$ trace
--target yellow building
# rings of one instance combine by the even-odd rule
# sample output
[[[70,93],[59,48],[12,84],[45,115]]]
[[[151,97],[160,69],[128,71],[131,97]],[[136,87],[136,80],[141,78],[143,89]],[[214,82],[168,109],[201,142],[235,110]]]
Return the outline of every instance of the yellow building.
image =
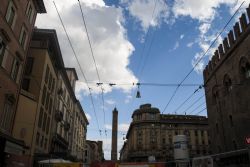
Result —
[[[50,146],[50,142],[52,138],[52,125],[54,122],[55,101],[57,96],[56,86],[58,82],[58,74],[61,70],[65,71],[61,53],[55,30],[39,29],[35,29],[33,33],[29,56],[27,58],[26,64],[25,75],[22,84],[22,90],[19,98],[13,133],[16,138],[24,140],[25,143],[28,148],[25,154],[29,156],[31,164],[35,161],[39,160],[42,156],[48,155],[51,150]]]
[[[126,136],[126,140],[120,152],[120,159],[123,161],[133,162],[148,161],[148,156],[154,156],[157,161],[169,161],[174,160],[173,153],[174,149],[173,144],[173,136],[178,135],[186,135],[188,139],[188,146],[189,150],[190,158],[203,155],[208,155],[210,151],[209,149],[208,130],[208,122],[207,118],[203,116],[185,115],[177,115],[161,114],[158,108],[151,107],[151,104],[145,104],[141,105],[139,109],[135,110],[132,116],[133,121],[131,123],[128,131]]]
[[[79,101],[78,100],[75,104],[74,113],[74,121],[73,128],[72,143],[71,154],[78,160],[82,162],[84,161],[85,157],[85,148],[86,142],[87,126],[89,123],[83,110],[81,105]]]

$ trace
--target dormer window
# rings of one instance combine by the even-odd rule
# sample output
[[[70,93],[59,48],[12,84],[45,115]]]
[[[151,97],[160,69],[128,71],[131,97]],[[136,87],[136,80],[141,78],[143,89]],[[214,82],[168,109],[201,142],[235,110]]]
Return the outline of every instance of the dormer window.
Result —
[[[142,118],[142,114],[138,114],[137,116],[137,120],[141,120]]]

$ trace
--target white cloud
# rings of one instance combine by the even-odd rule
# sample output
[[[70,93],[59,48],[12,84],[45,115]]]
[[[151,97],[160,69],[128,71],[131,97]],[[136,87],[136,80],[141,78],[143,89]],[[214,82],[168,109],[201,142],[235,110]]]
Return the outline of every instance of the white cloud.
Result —
[[[130,124],[124,123],[120,123],[122,124],[118,124],[118,131],[121,132],[127,132],[128,129]],[[112,130],[112,125],[108,124],[106,124],[105,127],[106,129],[111,130]]]
[[[172,10],[174,14],[175,18],[177,18],[181,16],[188,16],[192,18],[193,19],[198,20],[200,25],[198,27],[200,32],[199,36],[198,43],[202,51],[201,52],[196,54],[196,55],[192,61],[192,65],[195,66],[195,72],[196,70],[199,74],[204,68],[204,61],[202,60],[197,64],[197,62],[199,59],[207,50],[216,37],[213,35],[209,34],[209,30],[211,29],[211,25],[217,14],[217,9],[222,5],[227,5],[230,9],[230,13],[233,14],[239,6],[243,1],[244,0],[204,0],[200,1],[194,0],[176,0],[172,9]],[[222,37],[219,37],[219,38],[214,45],[205,56],[209,56],[210,59],[214,52],[214,51],[222,41]],[[242,8],[244,8],[249,4],[250,0],[246,1]],[[191,42],[186,46],[191,47],[194,43],[195,42]]]
[[[179,43],[178,40],[175,44],[174,48],[172,49],[175,50],[178,48],[179,48]]]
[[[131,124],[122,123],[118,125],[118,130],[122,132],[127,132],[129,128],[129,125]]]
[[[137,79],[128,67],[130,57],[134,50],[133,45],[128,41],[126,31],[122,24],[124,20],[122,9],[114,7],[106,6],[103,0],[83,0],[82,6],[90,38],[92,45],[95,58],[101,81],[116,82],[137,82]],[[97,74],[91,54],[87,38],[81,16],[80,10],[77,1],[60,0],[62,1],[56,1],[56,4],[66,27],[75,50],[82,68],[88,81],[98,82]],[[86,94],[87,87],[74,56],[61,25],[52,1],[48,0],[44,0],[47,11],[47,14],[41,15],[38,16],[36,24],[39,28],[52,28],[56,29],[65,64],[67,66],[76,68],[79,78],[81,82],[78,82],[76,86],[76,92],[79,98],[84,93]],[[121,89],[124,91],[129,91],[133,87],[119,85],[112,87],[104,84],[104,92],[110,92],[112,88]],[[93,84],[89,85],[92,89],[92,93],[100,93],[102,89]]]
[[[106,129],[111,130],[112,130],[112,125],[108,124],[106,124],[105,127]]]
[[[113,99],[108,99],[104,101],[106,102],[106,103],[110,105],[112,105],[116,103]]]
[[[191,42],[187,44],[187,47],[191,48],[193,46],[194,42]]]
[[[127,1],[122,3],[128,3],[128,9],[130,13],[140,24],[143,30],[146,32],[149,27],[157,27],[161,25],[161,23],[165,21],[166,22],[168,17],[169,17],[170,12],[169,8],[165,2],[163,1],[165,0],[130,0],[132,1]]]
[[[180,34],[180,39],[183,39],[185,35],[183,33],[181,36]]]
[[[89,114],[85,112],[86,117],[87,117],[89,123],[91,121],[91,117],[90,114]]]
[[[131,95],[127,95],[125,101],[124,100],[125,104],[126,104],[130,103],[133,97]]]
[[[203,23],[199,26],[199,30],[201,34],[202,35],[206,34],[210,28],[211,27],[211,23]]]
[[[175,50],[179,48],[179,41],[176,41],[176,42],[173,48],[168,50],[170,51],[169,52],[175,51]]]

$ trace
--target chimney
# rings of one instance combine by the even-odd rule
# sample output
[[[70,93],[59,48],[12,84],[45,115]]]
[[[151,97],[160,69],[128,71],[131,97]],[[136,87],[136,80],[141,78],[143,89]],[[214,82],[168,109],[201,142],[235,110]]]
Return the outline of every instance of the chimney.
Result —
[[[118,124],[118,112],[116,108],[114,108],[113,112],[112,127],[112,141],[111,156],[111,160],[113,161],[117,161],[117,140]]]

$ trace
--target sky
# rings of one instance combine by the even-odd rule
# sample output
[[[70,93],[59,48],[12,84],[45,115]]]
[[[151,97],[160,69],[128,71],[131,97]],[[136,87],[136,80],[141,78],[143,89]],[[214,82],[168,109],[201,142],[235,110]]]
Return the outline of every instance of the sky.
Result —
[[[56,29],[64,61],[66,67],[75,67],[79,78],[76,87],[76,96],[81,102],[84,111],[89,121],[87,136],[87,140],[102,140],[105,158],[110,160],[111,144],[112,110],[116,107],[118,111],[118,153],[122,145],[130,123],[132,112],[142,104],[149,103],[158,108],[165,114],[190,114],[206,116],[206,107],[203,89],[198,89],[203,82],[202,72],[215,50],[249,4],[250,0],[245,0],[240,10],[225,30],[218,38],[213,46],[209,47],[223,27],[241,4],[244,0],[80,0],[84,18],[82,16],[78,0],[54,0],[73,47],[72,50],[52,0],[43,0],[48,13],[37,16],[36,27]],[[176,92],[177,85],[181,83],[185,77],[193,69],[195,70],[182,82],[187,86],[180,86]],[[136,98],[136,91],[141,93],[141,98]],[[95,83],[104,83],[99,86]],[[85,25],[86,25],[88,34],[86,32]],[[190,96],[189,100],[183,103]],[[137,83],[141,83],[138,87]],[[89,87],[91,91],[90,97]],[[201,61],[197,62],[202,57]]]

